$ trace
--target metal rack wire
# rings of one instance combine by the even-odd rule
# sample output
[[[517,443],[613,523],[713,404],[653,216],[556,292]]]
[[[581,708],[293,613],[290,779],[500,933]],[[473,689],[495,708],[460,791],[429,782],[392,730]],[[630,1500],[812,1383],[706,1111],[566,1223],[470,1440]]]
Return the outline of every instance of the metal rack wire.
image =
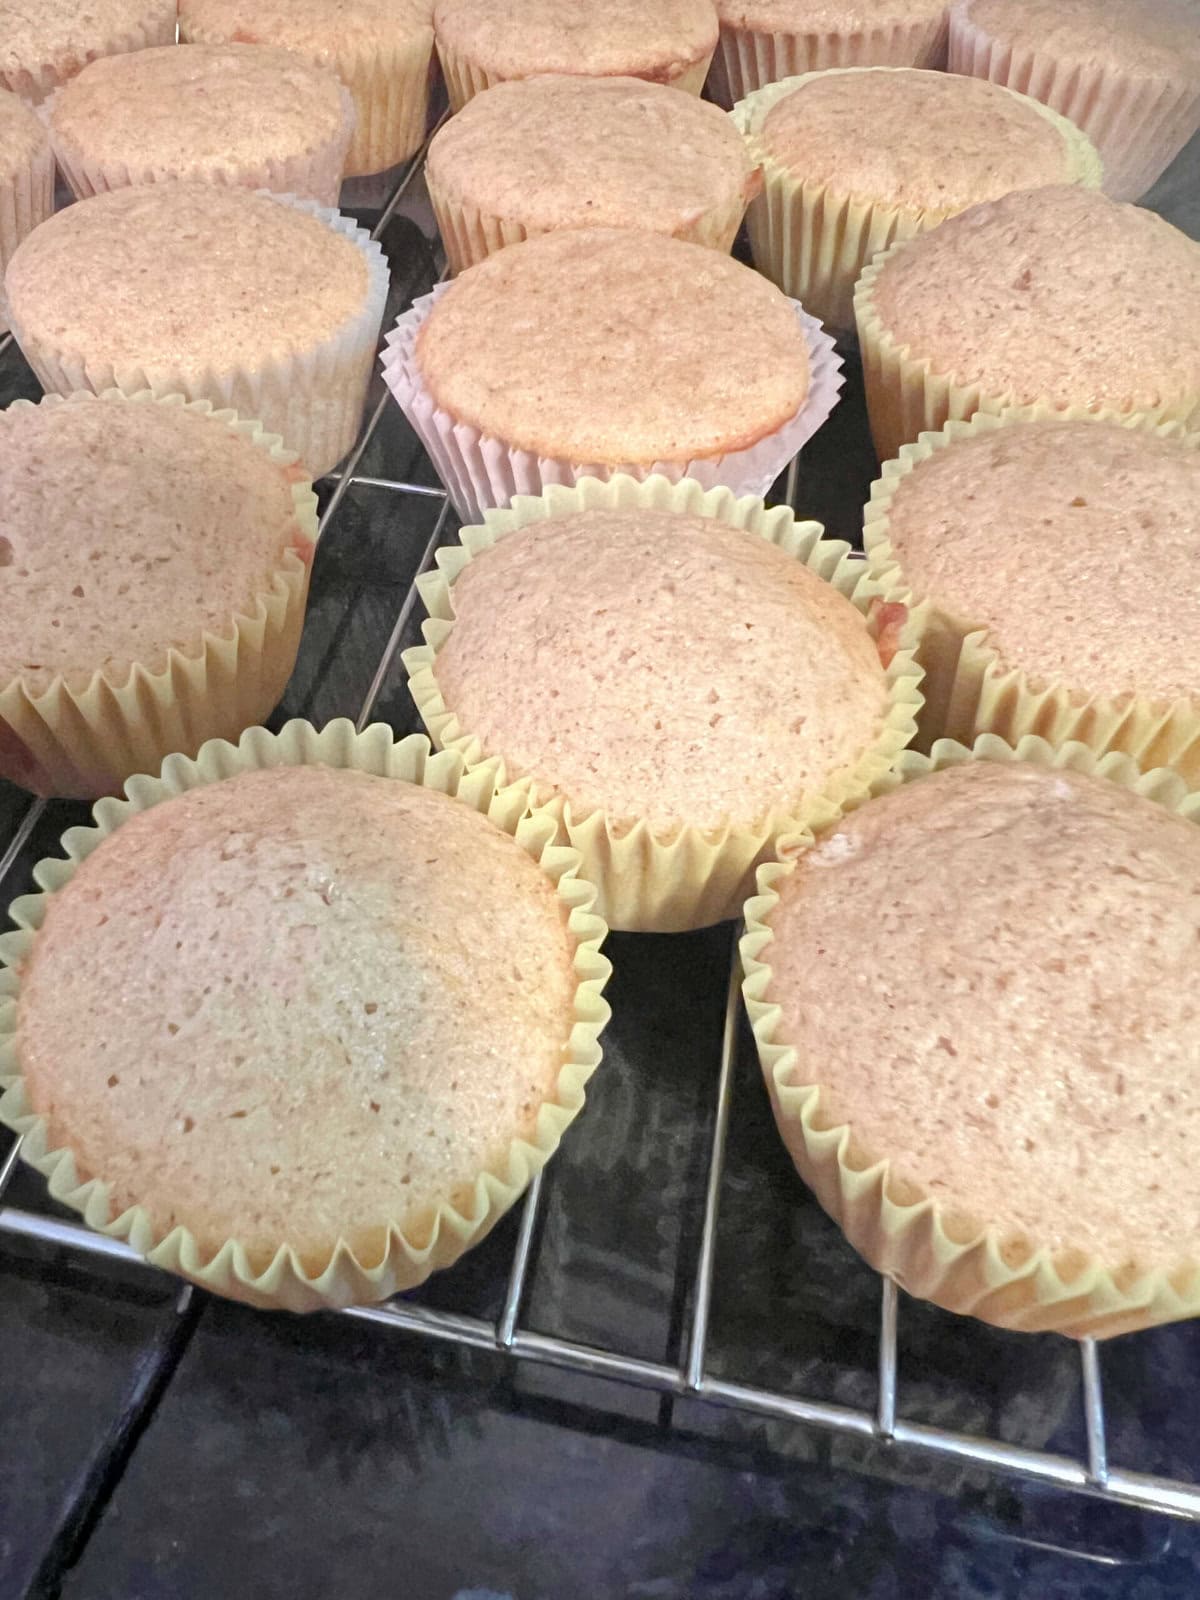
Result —
[[[881,1279],[878,1327],[878,1383],[875,1409],[862,1409],[729,1380],[710,1373],[707,1356],[725,1149],[733,1096],[740,976],[736,957],[729,975],[712,1137],[707,1167],[701,1236],[694,1268],[691,1318],[679,1364],[656,1362],[522,1327],[521,1312],[531,1270],[543,1187],[539,1174],[524,1203],[501,1308],[494,1322],[405,1301],[348,1310],[340,1314],[396,1332],[503,1355],[589,1377],[613,1380],[666,1396],[687,1397],[761,1417],[870,1440],[1165,1515],[1200,1521],[1200,1485],[1109,1464],[1099,1348],[1093,1340],[1080,1342],[1081,1386],[1087,1453],[1080,1458],[1012,1445],[1000,1440],[905,1420],[898,1414],[898,1324],[900,1297],[894,1283]],[[0,1235],[39,1242],[156,1271],[126,1245],[70,1222],[3,1204],[18,1159],[19,1140],[0,1164]],[[417,571],[429,569],[452,511],[444,491],[413,482],[359,475],[357,470],[388,403],[386,395],[371,409],[356,448],[336,476],[320,523],[323,533],[337,516],[348,489],[355,484],[441,504]],[[358,712],[357,727],[369,723],[418,597],[410,584]],[[45,801],[32,800],[0,858],[0,894],[45,810]],[[379,236],[422,169],[424,147],[399,177],[374,230]],[[795,467],[787,479],[787,502],[795,503]],[[194,1292],[184,1285],[176,1309],[183,1310]]]

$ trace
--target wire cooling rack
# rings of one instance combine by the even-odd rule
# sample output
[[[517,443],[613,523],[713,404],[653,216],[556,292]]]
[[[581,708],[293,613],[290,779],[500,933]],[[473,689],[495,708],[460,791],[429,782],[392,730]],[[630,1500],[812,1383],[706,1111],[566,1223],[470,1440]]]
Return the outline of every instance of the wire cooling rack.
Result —
[[[735,958],[729,973],[711,1143],[702,1184],[702,1217],[692,1276],[689,1317],[675,1364],[636,1358],[604,1346],[538,1332],[521,1324],[526,1292],[535,1260],[544,1181],[536,1178],[524,1202],[499,1314],[492,1318],[465,1315],[404,1299],[340,1313],[395,1333],[485,1351],[585,1377],[605,1379],[668,1397],[688,1398],[762,1418],[856,1438],[1153,1512],[1200,1522],[1200,1484],[1130,1469],[1109,1461],[1100,1350],[1092,1340],[1078,1343],[1084,1448],[1077,1456],[1013,1445],[998,1438],[906,1420],[898,1412],[898,1322],[902,1298],[890,1280],[879,1283],[877,1387],[874,1407],[857,1407],[718,1376],[709,1366],[709,1332],[725,1158],[734,1087],[740,975]],[[370,405],[357,446],[340,471],[330,476],[321,526],[323,535],[340,515],[347,492],[355,485],[439,507],[417,570],[430,568],[436,550],[458,526],[444,492],[430,483],[366,475],[358,470],[391,398],[385,394]],[[3,1203],[19,1159],[19,1141],[0,1163],[0,1236],[70,1249],[81,1257],[103,1258],[157,1272],[126,1246],[69,1220]],[[369,723],[402,642],[413,621],[417,595],[410,583],[358,711],[357,726]],[[46,802],[32,799],[25,808],[0,855],[0,904],[8,881],[46,811]],[[424,148],[398,176],[373,231],[379,238],[422,173]],[[200,1295],[186,1284],[180,1288],[175,1309],[184,1314]],[[795,505],[795,464],[784,487],[787,502]]]

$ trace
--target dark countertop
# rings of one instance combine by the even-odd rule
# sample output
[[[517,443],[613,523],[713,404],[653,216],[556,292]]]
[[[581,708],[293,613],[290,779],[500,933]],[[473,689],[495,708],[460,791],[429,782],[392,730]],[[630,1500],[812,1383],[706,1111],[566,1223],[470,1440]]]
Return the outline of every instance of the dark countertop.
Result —
[[[267,1316],[194,1294],[184,1310],[173,1280],[0,1235],[0,1600],[61,1594],[68,1600],[315,1600],[366,1593],[426,1600],[777,1600],[810,1593],[834,1600],[1181,1599],[1200,1593],[1200,1527],[994,1476],[873,1440],[849,1438],[429,1342],[348,1318]],[[656,1361],[679,1361],[694,1282],[732,932],[725,928],[679,938],[616,937],[605,1067],[548,1178],[521,1325]],[[879,1285],[800,1186],[777,1140],[745,1030],[739,1042],[716,1262],[709,1366],[718,1376],[870,1409],[875,1404]],[[900,1417],[1080,1457],[1084,1447],[1077,1349],[1065,1339],[1008,1335],[903,1299],[900,1320]],[[356,715],[436,520],[439,503],[355,484],[319,550],[302,657],[279,717]],[[1102,1349],[1111,1461],[1131,1469],[1200,1480],[1200,1324],[1117,1340]],[[858,378],[852,369],[843,404],[804,456],[797,508],[851,539],[874,470]],[[422,1304],[490,1318],[499,1310],[517,1232],[515,1216],[461,1264],[416,1294]],[[391,407],[359,470],[366,475],[433,482],[403,422]],[[1147,200],[1200,237],[1200,139]],[[387,233],[399,297],[425,285],[432,267],[408,206]],[[54,804],[41,818],[3,885],[4,901],[27,888],[29,869],[81,810]],[[383,680],[376,714],[404,732],[416,724],[397,661]],[[0,356],[0,401],[38,392],[18,354]],[[52,1212],[37,1176],[22,1171],[4,1198],[9,1205]],[[0,784],[0,857],[28,802]]]

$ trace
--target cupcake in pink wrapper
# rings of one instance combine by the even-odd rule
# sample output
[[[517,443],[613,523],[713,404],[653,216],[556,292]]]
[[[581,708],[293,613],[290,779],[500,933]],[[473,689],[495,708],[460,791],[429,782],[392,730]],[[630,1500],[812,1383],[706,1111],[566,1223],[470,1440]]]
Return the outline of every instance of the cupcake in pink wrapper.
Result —
[[[1200,126],[1200,9],[1190,0],[1010,0],[957,0],[950,13],[949,65],[952,72],[988,78],[1044,102],[1070,119],[1093,141],[1104,163],[1104,190],[1116,199],[1136,200],[1149,189]]]
[[[35,105],[98,57],[175,43],[176,31],[176,0],[0,0],[0,84]]]
[[[832,340],[801,307],[752,270],[708,248],[661,235],[613,229],[581,229],[548,234],[501,250],[415,303],[389,335],[383,361],[385,381],[428,451],[461,516],[476,519],[488,508],[507,506],[515,494],[540,494],[546,486],[623,472],[641,480],[653,473],[761,496],[828,417],[843,382]]]
[[[54,211],[54,158],[45,132],[37,115],[14,95],[0,89],[0,335],[8,328],[2,281],[4,270],[21,241]]]

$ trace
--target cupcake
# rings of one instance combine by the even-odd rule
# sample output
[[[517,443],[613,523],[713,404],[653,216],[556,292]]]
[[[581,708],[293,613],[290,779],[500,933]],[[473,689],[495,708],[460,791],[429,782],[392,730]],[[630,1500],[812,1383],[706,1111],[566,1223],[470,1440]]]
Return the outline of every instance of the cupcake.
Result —
[[[453,112],[459,111],[472,96],[498,82],[549,73],[596,77],[635,77],[669,85],[699,95],[718,39],[717,13],[713,0],[661,0],[649,9],[635,0],[611,0],[601,8],[584,0],[527,0],[518,8],[500,0],[435,0],[434,23],[437,46]]]
[[[45,132],[37,116],[15,96],[0,89],[0,334],[8,328],[2,284],[3,272],[21,240],[50,215],[54,208],[54,160]]]
[[[1191,786],[1200,787],[1200,669],[1195,650],[1195,622],[1200,613],[1200,437],[1167,424],[1158,432],[1093,420],[1027,420],[983,414],[906,448],[873,489],[863,535],[869,556],[889,587],[932,602],[933,613],[919,648],[927,676],[921,734],[926,744],[943,735],[970,743],[978,732],[993,731],[1011,742],[1028,732],[1055,744],[1081,739],[1095,749],[1119,749],[1145,769],[1171,765]]]
[[[1187,311],[1200,302],[1200,246],[1161,218],[1082,187],[1056,186],[1014,193],[970,209],[878,256],[861,277],[854,299],[872,433],[881,462],[924,430],[939,430],[947,420],[1024,405],[1048,415],[1074,407],[1115,412],[1132,419],[1200,424],[1200,322]]]
[[[332,74],[287,51],[240,45],[160,48],[98,59],[54,95],[47,106],[47,121],[58,162],[77,198],[124,186],[183,179],[267,189],[336,207],[355,118],[354,104],[346,87]]]
[[[353,96],[358,120],[344,167],[346,177],[364,176],[388,169],[413,155],[424,140],[428,120],[433,38],[431,16],[432,0],[341,0],[333,7],[324,0],[179,0],[180,39],[189,44],[225,45],[235,43],[284,47],[336,72]]]
[[[734,120],[763,171],[764,191],[752,204],[748,221],[756,266],[826,325],[843,331],[853,327],[853,289],[864,267],[884,247],[935,226],[958,211],[1017,189],[1065,183],[1099,186],[1101,165],[1090,143],[1069,122],[1031,99],[980,80],[911,68],[858,68],[820,72],[766,86],[735,107]]]
[[[230,412],[214,413],[207,402],[157,401],[147,392],[132,400],[112,391],[14,403],[0,414],[0,563],[5,625],[0,632],[0,775],[42,794],[88,798],[117,791],[130,773],[157,769],[172,750],[193,753],[211,736],[235,736],[273,711],[292,672],[300,637],[317,526],[315,496],[277,440]]]
[[[1024,739],[1016,750],[989,736],[971,752],[946,740],[929,760],[909,753],[866,804],[816,835],[787,841],[787,861],[760,868],[758,897],[747,906],[745,995],[780,1132],[805,1180],[860,1254],[914,1295],[1006,1328],[1100,1338],[1200,1313],[1200,1265],[1193,1221],[1200,1199],[1190,1122],[1200,1062],[1194,993],[1195,954],[1200,928],[1200,799],[1166,770],[1143,778],[1126,758]]]
[[[97,57],[140,50],[152,46],[173,44],[176,32],[176,0],[35,0],[0,0],[0,86],[35,104]]]
[[[1067,116],[1092,139],[1104,162],[1106,191],[1116,199],[1136,200],[1148,189],[1200,127],[1200,18],[1189,0],[1040,0],[960,0],[950,8],[949,70],[988,78],[1038,98]]]
[[[5,275],[12,323],[19,345],[46,390],[64,393],[80,388],[179,393],[236,409],[282,437],[314,477],[328,472],[352,446],[358,431],[387,291],[387,267],[379,247],[349,218],[310,203],[191,181],[115,190],[69,207],[46,222],[19,247]]]
[[[426,180],[451,269],[457,273],[505,245],[559,229],[585,226],[646,229],[729,251],[760,177],[737,130],[715,106],[638,79],[545,76],[495,84],[442,126],[431,142],[426,167]]]
[[[841,380],[831,342],[814,321],[753,270],[709,248],[656,234],[606,228],[559,231],[507,247],[464,272],[452,285],[416,301],[388,337],[384,378],[428,451],[461,516],[475,519],[487,506],[504,506],[516,493],[540,493],[545,485],[624,471],[641,478],[655,472],[762,495],[832,409]]]
[[[435,743],[459,752],[470,765],[499,756],[509,777],[525,780],[534,814],[553,817],[560,840],[582,853],[584,874],[599,886],[601,913],[617,928],[666,932],[697,927],[738,914],[759,862],[783,828],[832,814],[887,768],[915,731],[919,675],[912,662],[918,627],[842,543],[824,539],[818,523],[796,524],[789,510],[689,483],[619,478],[525,499],[461,532],[461,546],[439,551],[438,569],[418,581],[428,612],[424,646],[404,653],[413,699]]]
[[[718,101],[728,107],[766,85],[789,77],[835,68],[881,66],[940,68],[946,64],[947,0],[813,0],[718,0],[720,39],[710,83]]]
[[[571,853],[549,845],[550,825],[530,822],[485,771],[465,777],[455,756],[429,757],[425,739],[396,744],[381,725],[360,736],[344,721],[322,732],[293,722],[276,738],[256,728],[236,747],[213,741],[191,762],[172,757],[162,779],[137,779],[129,801],[97,808],[97,827],[67,833],[68,859],[42,862],[36,877],[54,891],[16,902],[17,932],[0,945],[10,970],[0,975],[0,1117],[23,1134],[22,1154],[50,1179],[50,1194],[161,1265],[231,1298],[296,1310],[382,1299],[419,1282],[481,1238],[547,1160],[582,1104],[607,1009],[599,996],[609,968],[598,949],[605,932]]]

